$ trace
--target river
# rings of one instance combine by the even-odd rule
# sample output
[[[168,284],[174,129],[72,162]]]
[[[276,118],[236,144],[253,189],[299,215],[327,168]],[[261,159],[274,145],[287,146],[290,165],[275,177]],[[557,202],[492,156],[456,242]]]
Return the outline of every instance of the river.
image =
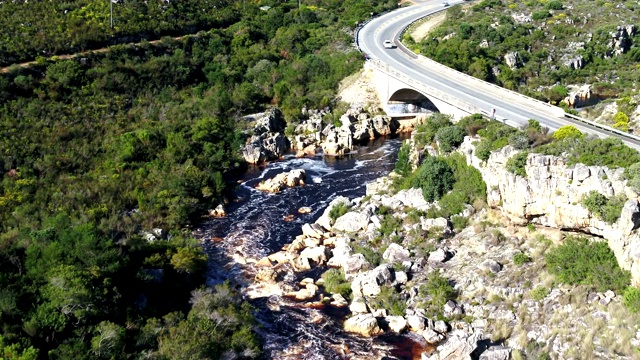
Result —
[[[264,166],[250,168],[235,190],[235,201],[228,205],[226,217],[207,221],[195,233],[204,240],[205,248],[210,256],[209,284],[213,285],[228,279],[240,289],[252,282],[254,272],[248,259],[257,260],[279,250],[301,232],[302,224],[316,220],[330,201],[340,195],[352,198],[365,195],[365,184],[393,170],[401,138],[380,138],[365,146],[360,146],[348,156],[338,159],[317,156],[313,158],[297,158],[290,156]],[[350,335],[341,330],[340,322],[349,310],[338,311],[326,308],[307,308],[298,303],[284,298],[274,296],[250,300],[257,311],[257,319],[261,326],[258,332],[264,343],[264,359],[317,359],[362,358],[410,359],[420,354],[420,343],[410,336],[384,336],[372,340]],[[254,188],[258,183],[279,173],[301,168],[307,172],[306,186],[287,189],[278,194],[263,193]],[[312,208],[312,213],[301,215],[296,211],[303,206]],[[294,214],[293,220],[285,221],[285,217]]]

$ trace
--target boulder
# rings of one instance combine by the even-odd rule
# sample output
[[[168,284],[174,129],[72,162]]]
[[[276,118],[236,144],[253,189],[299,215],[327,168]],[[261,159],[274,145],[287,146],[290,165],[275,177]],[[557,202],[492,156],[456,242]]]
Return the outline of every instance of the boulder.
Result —
[[[378,325],[376,318],[370,314],[360,314],[347,319],[344,323],[344,330],[348,332],[359,334],[365,336],[374,336],[382,334],[383,332]]]
[[[278,275],[278,272],[271,268],[264,268],[259,270],[255,276],[255,280],[258,282],[266,283],[270,283],[271,284],[276,283]]]
[[[216,218],[225,217],[226,215],[226,211],[223,205],[221,204],[220,203],[216,208],[208,210],[209,216]]]
[[[430,360],[464,360],[471,359],[470,355],[477,347],[477,343],[481,337],[481,333],[474,333],[470,335],[460,333],[456,333],[451,336],[443,343],[437,347],[435,354],[428,358]]]
[[[342,266],[345,273],[348,278],[350,274],[354,274],[371,268],[371,264],[367,261],[363,254],[358,253],[350,256],[346,259]]]
[[[426,320],[424,317],[417,315],[410,315],[406,317],[408,325],[412,331],[416,332],[420,332],[424,330],[426,327]]]
[[[338,218],[332,228],[332,230],[336,231],[351,232],[355,232],[366,229],[369,222],[369,218],[364,214],[357,212],[349,212]]]
[[[372,270],[358,275],[352,280],[351,286],[354,296],[365,296],[370,297],[378,295],[381,291],[380,286],[386,285],[390,285],[394,282],[394,277],[388,264],[383,264]]]
[[[479,360],[509,360],[511,352],[511,348],[503,346],[492,346],[486,350],[480,355]]]
[[[421,218],[421,224],[422,230],[428,231],[436,227],[442,228],[443,230],[450,229],[448,220],[444,218],[440,218],[430,219]]]
[[[314,238],[321,239],[324,232],[320,229],[320,226],[316,224],[312,224],[306,223],[302,226],[302,234],[305,236]]]
[[[292,170],[287,174],[286,181],[286,185],[290,187],[301,185],[304,185],[306,178],[306,173],[304,169],[294,169],[296,170]]]
[[[387,260],[391,263],[400,263],[406,261],[410,259],[410,254],[408,250],[399,245],[395,243],[391,243],[383,254],[383,259]]]
[[[449,328],[447,324],[442,320],[439,320],[434,323],[434,327],[433,330],[441,334],[445,334],[448,332]]]
[[[256,122],[254,129],[254,134],[273,133],[284,131],[287,125],[283,115],[281,111],[277,108],[273,108],[267,110]]]
[[[407,328],[407,321],[401,316],[388,316],[384,318],[386,319],[385,320],[388,324],[389,329],[394,332],[396,333],[400,333],[406,330]]]
[[[300,258],[304,259],[308,259],[311,264],[311,260],[314,265],[321,265],[326,263],[327,259],[326,252],[326,248],[323,246],[313,247],[305,248],[300,254]]]
[[[372,118],[373,127],[376,133],[383,136],[394,134],[398,127],[397,121],[388,116],[384,115],[377,115]]]
[[[332,226],[332,220],[329,215],[332,208],[340,204],[344,204],[350,207],[350,200],[346,197],[342,196],[338,196],[330,202],[320,217],[315,223],[321,226],[327,230],[331,230]]]
[[[356,297],[349,306],[349,309],[352,313],[357,314],[361,314],[368,313],[369,311],[364,299],[361,297]]]
[[[447,258],[447,254],[445,250],[441,248],[437,249],[429,254],[427,261],[428,263],[432,265],[436,265],[445,262]]]
[[[436,344],[443,340],[444,336],[438,333],[431,329],[424,329],[422,332],[422,336],[424,337],[426,342],[430,344]]]
[[[346,307],[349,305],[349,304],[345,298],[340,294],[333,294],[332,296],[332,300],[330,303],[332,306],[341,308]]]
[[[479,270],[484,271],[492,272],[493,273],[497,273],[501,271],[502,267],[499,263],[491,259],[487,259],[477,266]]]

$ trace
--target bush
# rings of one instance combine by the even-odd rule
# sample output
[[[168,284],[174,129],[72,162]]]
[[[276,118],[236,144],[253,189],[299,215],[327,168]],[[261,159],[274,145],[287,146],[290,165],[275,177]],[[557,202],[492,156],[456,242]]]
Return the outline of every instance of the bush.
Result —
[[[630,281],[630,272],[621,270],[612,251],[605,242],[591,242],[585,238],[568,236],[562,245],[550,249],[545,256],[547,269],[554,275],[559,282],[570,284],[581,284],[594,286],[599,291],[611,290],[620,291],[626,288]]]
[[[635,287],[630,286],[624,291],[623,298],[623,303],[631,312],[638,313],[640,312],[640,289]]]
[[[329,213],[329,217],[334,221],[343,215],[347,213],[349,209],[349,205],[343,202],[337,204],[332,207]]]
[[[436,113],[427,118],[425,122],[416,127],[414,131],[415,135],[414,139],[417,147],[421,148],[432,143],[438,130],[441,128],[450,126],[452,125],[450,116],[439,113]]]
[[[582,136],[583,135],[575,126],[571,125],[567,125],[560,127],[558,130],[553,133],[553,138],[556,140],[562,140],[566,138],[578,138]]]
[[[385,214],[381,221],[381,225],[379,231],[384,236],[388,236],[395,232],[399,232],[402,228],[402,220],[395,216],[391,214]]]
[[[457,126],[448,126],[439,129],[435,136],[436,141],[438,142],[439,148],[442,152],[447,153],[458,147],[464,140],[465,132],[464,130]]]
[[[516,253],[513,257],[513,261],[514,265],[518,265],[519,266],[532,261],[532,260],[530,257],[523,253]]]
[[[610,224],[616,222],[620,216],[624,203],[624,199],[617,197],[608,198],[594,190],[593,190],[582,200],[582,205],[600,219]]]
[[[391,287],[383,286],[380,293],[373,298],[368,300],[371,307],[375,309],[387,309],[390,315],[395,316],[404,316],[407,304],[401,295],[395,291],[395,289]]]
[[[375,250],[368,246],[364,246],[357,244],[352,244],[352,246],[354,253],[358,253],[362,254],[365,258],[371,265],[375,267],[381,264],[382,260],[382,255]]]
[[[415,176],[412,180],[412,187],[422,189],[423,196],[427,202],[432,202],[441,198],[443,194],[451,190],[455,182],[454,174],[452,170],[445,160],[435,157],[428,157],[418,169]]]
[[[480,159],[480,160],[487,161],[489,158],[491,154],[492,149],[492,145],[490,141],[486,139],[484,139],[476,146],[475,153],[476,157]]]
[[[551,17],[551,13],[550,15],[549,11],[543,10],[542,11],[538,11],[533,13],[532,15],[532,19],[535,21],[538,21],[546,19],[549,17]]]
[[[542,301],[549,293],[549,289],[543,286],[539,286],[530,291],[531,298],[536,301]]]
[[[351,296],[351,284],[346,279],[342,270],[338,269],[330,269],[321,275],[324,282],[324,287],[327,292],[334,294],[338,294],[342,295],[345,299],[349,299]]]
[[[472,114],[474,115],[467,116],[460,119],[455,125],[466,131],[467,135],[471,136],[475,136],[478,132],[480,130],[486,127],[489,121],[484,118],[481,114]]]
[[[470,220],[466,217],[458,215],[453,215],[450,220],[453,226],[454,230],[458,232],[467,227]]]
[[[563,9],[563,5],[561,1],[555,0],[550,0],[546,5],[546,9],[551,10],[561,10]]]
[[[527,176],[525,168],[526,166],[527,158],[529,153],[527,151],[523,151],[513,156],[507,161],[506,167],[507,171],[508,171],[518,176],[525,177]]]
[[[429,274],[426,284],[420,286],[419,291],[423,297],[430,297],[430,312],[433,314],[441,314],[442,308],[448,300],[455,300],[457,296],[457,293],[446,278],[441,275],[437,270]]]
[[[398,158],[396,162],[394,171],[399,175],[403,177],[408,176],[411,172],[411,165],[409,160],[411,146],[407,143],[403,143],[401,147],[398,152]]]
[[[640,162],[640,154],[635,150],[627,146],[619,139],[610,137],[602,139],[594,136],[588,137],[570,137],[539,147],[535,151],[547,155],[552,155],[565,157],[569,165],[580,163],[590,166],[606,166],[610,168],[614,168],[619,167],[626,168],[635,163]]]
[[[625,176],[628,180],[628,181],[627,185],[634,189],[636,192],[640,192],[640,163],[636,163],[625,169]]]

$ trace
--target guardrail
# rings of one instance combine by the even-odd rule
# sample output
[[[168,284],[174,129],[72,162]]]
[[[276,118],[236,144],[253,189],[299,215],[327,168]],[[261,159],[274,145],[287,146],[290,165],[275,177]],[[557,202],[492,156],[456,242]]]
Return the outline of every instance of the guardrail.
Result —
[[[572,119],[584,124],[598,129],[604,131],[621,136],[633,141],[638,144],[640,144],[640,137],[636,135],[625,132],[602,124],[597,123],[569,113],[565,113],[565,117]]]

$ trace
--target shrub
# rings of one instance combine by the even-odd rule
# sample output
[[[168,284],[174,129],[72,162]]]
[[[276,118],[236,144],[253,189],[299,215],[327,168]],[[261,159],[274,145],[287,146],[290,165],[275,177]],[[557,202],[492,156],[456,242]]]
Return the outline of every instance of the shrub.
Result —
[[[551,13],[550,15],[549,11],[543,10],[542,11],[538,11],[533,13],[532,15],[532,19],[535,21],[538,21],[543,20],[549,17],[551,17]]]
[[[476,157],[480,159],[480,160],[487,161],[489,158],[491,154],[492,149],[492,145],[490,141],[486,139],[484,139],[476,146],[475,153]]]
[[[527,159],[529,153],[527,151],[523,151],[511,157],[507,162],[506,166],[506,170],[518,176],[525,177],[527,176],[525,168]]]
[[[427,118],[425,122],[416,127],[414,131],[416,135],[414,137],[416,145],[421,148],[433,142],[434,139],[437,132],[440,128],[447,127],[452,125],[450,116],[439,113],[436,113]]]
[[[391,214],[385,214],[381,221],[381,225],[379,230],[382,235],[385,236],[391,235],[392,233],[400,231],[402,228],[402,220]]]
[[[629,120],[628,116],[624,113],[620,111],[613,116],[613,120],[614,124],[613,127],[621,131],[627,132],[629,129]]]
[[[375,267],[381,264],[382,260],[382,257],[380,253],[368,246],[364,246],[357,244],[352,244],[352,246],[354,253],[358,253],[362,254],[365,258],[371,265]]]
[[[347,203],[341,202],[332,207],[329,213],[329,217],[334,221],[340,217],[348,212],[349,208],[350,207],[346,204]]]
[[[373,308],[378,309],[387,309],[390,315],[395,316],[404,316],[406,308],[406,302],[400,294],[396,292],[394,288],[383,286],[380,293],[373,298],[369,299],[369,303]]]
[[[395,172],[399,175],[405,177],[411,173],[411,165],[409,160],[410,151],[411,147],[408,143],[404,143],[401,147],[398,152],[398,158],[395,165]]]
[[[531,262],[532,259],[527,255],[523,253],[516,253],[513,257],[513,262],[514,264],[519,266],[529,262]]]
[[[465,132],[464,130],[457,126],[451,126],[443,127],[438,130],[435,136],[436,141],[438,142],[439,148],[442,152],[447,153],[458,147],[464,140]]]
[[[531,290],[530,294],[532,299],[538,301],[542,301],[549,293],[549,289],[543,286],[539,286],[532,290]]]
[[[551,10],[561,10],[563,9],[563,5],[561,1],[555,0],[550,0],[546,5],[546,9]]]
[[[582,200],[582,205],[600,219],[610,224],[616,222],[620,216],[624,203],[624,199],[617,197],[608,198],[594,190],[593,190]]]
[[[635,163],[640,162],[640,154],[635,150],[627,146],[619,139],[610,137],[602,139],[594,136],[586,137],[569,137],[537,148],[536,152],[548,155],[562,156],[566,158],[569,165],[578,163],[582,163],[588,166],[606,166],[612,168],[621,167],[625,168]]]
[[[628,180],[628,186],[632,187],[636,192],[640,192],[640,163],[636,163],[625,169],[625,176]]]
[[[440,199],[444,193],[448,192],[452,188],[455,181],[454,175],[452,170],[445,160],[435,157],[428,157],[418,169],[416,174],[412,181],[412,187],[422,189],[423,196],[425,200],[431,202]]]
[[[562,140],[566,138],[577,138],[582,136],[583,135],[575,126],[571,125],[567,125],[560,127],[558,130],[553,133],[553,138],[556,140]]]
[[[625,291],[623,295],[623,302],[626,307],[631,311],[635,313],[640,312],[640,289],[635,287],[629,286]]]
[[[460,119],[456,125],[457,126],[466,131],[467,135],[471,136],[475,136],[478,131],[486,127],[489,122],[480,114],[472,114],[474,115],[467,116]]]
[[[450,219],[454,229],[458,232],[463,229],[466,228],[470,220],[466,217],[458,215],[454,215]]]
[[[342,270],[338,269],[329,269],[321,276],[324,281],[324,287],[326,291],[330,293],[342,295],[345,299],[349,299],[351,295],[351,284],[346,279]]]
[[[617,291],[624,289],[630,283],[630,273],[620,269],[613,253],[605,242],[591,242],[585,238],[571,236],[566,238],[564,244],[550,249],[545,256],[546,265],[550,273],[556,276],[557,280],[563,283],[574,284],[582,284],[594,286],[599,291],[610,289]]]
[[[457,293],[446,278],[441,275],[438,271],[430,273],[425,285],[421,285],[419,289],[420,294],[425,297],[429,296],[431,298],[430,303],[432,313],[440,314],[445,303],[449,300],[455,300],[457,296]]]

